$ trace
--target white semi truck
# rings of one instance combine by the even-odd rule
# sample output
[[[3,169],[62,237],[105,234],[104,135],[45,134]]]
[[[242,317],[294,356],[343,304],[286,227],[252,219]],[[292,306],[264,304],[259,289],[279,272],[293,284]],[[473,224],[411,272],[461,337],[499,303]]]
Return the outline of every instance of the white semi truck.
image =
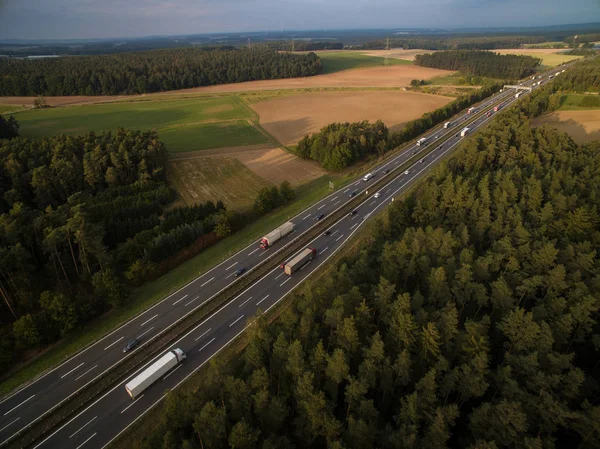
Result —
[[[472,114],[476,109],[475,107],[471,107],[467,110],[467,114]]]
[[[133,400],[160,378],[166,374],[172,369],[178,365],[186,358],[186,354],[182,350],[177,348],[170,351],[164,355],[126,384],[125,389]]]
[[[463,137],[467,135],[470,129],[471,128],[466,127],[461,130],[460,136]]]
[[[272,231],[268,234],[261,238],[260,243],[260,248],[266,249],[282,238],[291,233],[294,229],[294,224],[291,222],[287,222],[283,224],[283,225]]]
[[[316,249],[311,248],[307,248],[304,250],[290,261],[285,264],[284,268],[284,272],[289,276],[301,268],[315,257],[317,252]]]
[[[420,146],[425,144],[427,140],[427,138],[423,138],[419,139],[416,143],[417,146]]]

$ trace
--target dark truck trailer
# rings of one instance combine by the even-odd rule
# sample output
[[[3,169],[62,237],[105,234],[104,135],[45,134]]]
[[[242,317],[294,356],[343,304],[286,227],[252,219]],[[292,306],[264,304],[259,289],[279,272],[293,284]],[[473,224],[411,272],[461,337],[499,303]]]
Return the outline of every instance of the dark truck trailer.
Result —
[[[303,266],[309,262],[315,257],[317,252],[316,249],[311,248],[307,248],[304,250],[290,261],[285,264],[284,270],[286,274],[290,276],[299,269]]]

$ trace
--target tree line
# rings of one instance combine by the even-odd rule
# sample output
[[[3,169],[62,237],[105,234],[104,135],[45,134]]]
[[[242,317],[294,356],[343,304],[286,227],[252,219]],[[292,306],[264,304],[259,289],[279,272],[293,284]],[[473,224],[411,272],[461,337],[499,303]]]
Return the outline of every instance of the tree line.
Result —
[[[201,86],[257,80],[310,76],[320,73],[321,65],[319,58],[313,53],[305,54],[280,53],[266,48],[224,50],[220,49],[208,50],[193,48],[178,48],[141,52],[93,56],[64,57],[34,60],[0,58],[0,95],[8,96],[57,95],[103,95],[136,94],[190,88]]]
[[[589,92],[596,92],[600,91],[600,65],[596,57],[591,59],[585,60],[579,62],[569,69],[555,78],[553,84],[561,91],[578,93]]]
[[[263,45],[269,48],[279,51],[308,51],[331,50],[340,50],[344,49],[344,44],[341,42],[328,42],[330,41],[322,42],[296,41],[278,41],[274,42],[270,42],[260,45]]]
[[[167,186],[165,175],[165,149],[155,132],[120,130],[103,134],[90,133],[76,137],[62,135],[34,140],[19,138],[0,140],[0,370],[4,372],[23,350],[52,342],[83,326],[93,318],[126,302],[129,295],[128,284],[137,285],[160,274],[228,234],[232,226],[241,226],[220,201],[164,210],[175,198],[175,192]],[[181,249],[189,247],[188,253],[181,257]]]
[[[18,136],[19,125],[16,119],[12,116],[7,118],[0,115],[0,139],[10,139]]]
[[[435,37],[429,36],[415,38],[389,39],[389,46],[394,48],[413,49],[440,50],[488,50],[510,48],[518,48],[524,44],[538,44],[546,41],[546,38],[542,36],[491,36],[479,37],[475,36],[461,37]],[[365,49],[386,49],[388,44],[387,39],[381,39],[363,43],[361,47]]]
[[[415,57],[414,63],[419,66],[451,70],[457,70],[467,75],[480,76],[503,79],[521,79],[535,72],[536,67],[540,66],[542,59],[523,55],[501,55],[488,51],[466,50],[457,50],[455,51],[446,51],[417,55]]]
[[[368,156],[382,156],[388,151],[397,147],[409,141],[453,116],[467,107],[492,95],[500,90],[502,84],[490,84],[475,91],[464,94],[446,105],[433,111],[424,114],[421,118],[410,121],[403,126],[399,131],[391,133],[380,119],[372,125],[367,121],[352,123],[336,123],[325,126],[319,132],[308,135],[301,139],[295,149],[295,154],[304,159],[310,159],[319,162],[325,169],[334,171],[343,169]]]
[[[403,201],[395,201],[352,251],[290,300],[272,325],[259,313],[248,330],[248,344],[240,354],[214,358],[207,370],[196,376],[194,391],[169,393],[159,419],[134,446],[138,449],[204,448],[269,449],[314,448],[413,448],[522,449],[564,447],[595,448],[600,446],[598,387],[600,379],[598,318],[600,287],[598,196],[600,189],[600,142],[577,146],[570,137],[549,127],[531,128],[529,118],[548,110],[554,90],[550,87],[534,91],[515,107],[500,113],[488,127],[461,144],[460,151]]]

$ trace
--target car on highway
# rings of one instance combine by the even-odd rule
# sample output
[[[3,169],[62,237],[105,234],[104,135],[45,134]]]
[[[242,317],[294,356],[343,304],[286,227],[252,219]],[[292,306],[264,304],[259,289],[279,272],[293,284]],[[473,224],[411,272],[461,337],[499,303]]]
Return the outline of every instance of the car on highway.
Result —
[[[242,267],[243,268],[239,268],[235,273],[235,277],[239,277],[240,276],[244,273],[246,272],[246,268]]]
[[[137,339],[132,339],[128,341],[126,345],[123,349],[123,352],[126,353],[132,350],[140,344],[139,340]]]
[[[422,158],[419,162],[422,164],[424,160]]]
[[[382,195],[380,194],[382,193],[378,192],[373,195],[376,200],[378,198]]]
[[[279,266],[280,269],[284,269],[287,262],[283,261],[285,262],[282,262]]]
[[[353,210],[348,214],[351,216],[355,215],[357,214],[357,210],[355,210],[357,209]]]
[[[390,170],[389,169],[385,169],[383,172],[384,174],[388,174]]]
[[[486,116],[489,117],[491,116],[491,112],[487,112]]]
[[[403,173],[406,175],[410,174],[409,173],[409,170],[407,170]]]
[[[357,193],[357,191],[355,190],[349,193],[349,197],[354,197]]]
[[[417,153],[417,150],[416,149],[412,151],[412,153],[413,155]]]
[[[324,218],[325,216],[325,214],[321,214],[319,215],[314,219],[319,220],[320,220]]]
[[[328,236],[331,235],[331,231],[329,230],[325,231],[323,234],[324,236]]]

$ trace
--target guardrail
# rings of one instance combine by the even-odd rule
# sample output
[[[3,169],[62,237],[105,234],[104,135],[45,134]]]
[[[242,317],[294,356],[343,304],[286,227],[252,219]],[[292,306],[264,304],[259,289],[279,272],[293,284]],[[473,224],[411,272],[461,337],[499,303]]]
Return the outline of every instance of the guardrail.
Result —
[[[286,260],[337,221],[367,200],[364,195],[357,195],[303,233],[279,248],[258,265],[252,268],[236,282],[226,287],[204,303],[161,331],[147,344],[115,364],[93,383],[80,389],[50,414],[23,428],[11,439],[9,447],[20,448],[29,446],[40,439],[52,429],[78,412],[86,404],[97,398],[108,389],[113,388],[146,362],[165,351],[172,342],[186,333],[213,312],[246,289],[250,285],[272,269],[274,260]],[[427,145],[428,150],[416,154],[384,175],[377,178],[371,185],[371,189],[375,191],[389,183],[401,172],[429,154],[442,144],[452,138],[455,130]],[[485,111],[481,110],[460,126],[467,126],[483,116]],[[415,143],[409,142],[388,154],[386,158]],[[500,95],[492,105],[505,100],[512,95]]]

